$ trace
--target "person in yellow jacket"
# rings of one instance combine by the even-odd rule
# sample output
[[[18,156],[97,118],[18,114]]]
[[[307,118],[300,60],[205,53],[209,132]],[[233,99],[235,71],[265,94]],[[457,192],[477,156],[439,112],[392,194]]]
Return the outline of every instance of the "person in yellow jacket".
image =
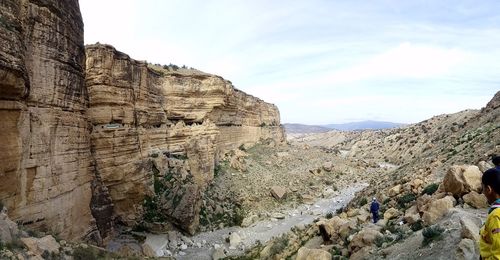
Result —
[[[482,227],[480,231],[480,239],[479,243],[480,251],[480,259],[486,260],[495,259],[500,259],[500,208],[500,184],[500,171],[493,168],[484,172],[482,178],[482,185],[483,193],[491,205],[489,211],[485,224]]]

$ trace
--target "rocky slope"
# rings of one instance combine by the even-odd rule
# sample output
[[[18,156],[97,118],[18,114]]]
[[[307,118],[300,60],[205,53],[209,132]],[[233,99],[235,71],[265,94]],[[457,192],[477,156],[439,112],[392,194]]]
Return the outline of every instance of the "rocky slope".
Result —
[[[485,218],[487,204],[484,195],[480,195],[481,183],[481,172],[493,166],[487,162],[491,155],[500,153],[500,128],[498,117],[500,113],[500,92],[480,111],[465,111],[450,115],[443,115],[403,128],[386,131],[336,132],[306,136],[291,141],[301,146],[320,146],[324,149],[333,151],[347,159],[359,158],[368,164],[376,164],[393,169],[386,172],[379,172],[377,178],[372,178],[369,187],[358,193],[353,201],[337,216],[324,218],[304,231],[294,231],[265,245],[249,251],[250,255],[268,259],[293,256],[297,259],[305,259],[301,251],[309,251],[322,255],[323,259],[341,259],[347,257],[354,259],[474,259],[478,259],[477,235],[481,220]],[[370,222],[369,203],[370,197],[377,197],[382,204],[381,211],[382,220],[375,225]],[[280,243],[288,245],[271,254],[265,254],[266,250]],[[395,162],[401,166],[390,164]]]
[[[111,232],[115,221],[131,225],[137,224],[146,218],[171,222],[192,233],[196,229],[202,194],[207,184],[212,180],[214,165],[229,149],[267,139],[280,143],[284,138],[277,107],[235,89],[230,82],[220,77],[199,72],[169,71],[150,67],[147,63],[134,60],[110,46],[100,45],[89,46],[86,55],[83,43],[83,25],[77,0],[61,1],[50,0],[14,1],[7,0],[0,3],[0,143],[4,148],[0,154],[0,200],[8,209],[13,220],[31,228],[46,231],[68,239],[85,237],[99,241]]]

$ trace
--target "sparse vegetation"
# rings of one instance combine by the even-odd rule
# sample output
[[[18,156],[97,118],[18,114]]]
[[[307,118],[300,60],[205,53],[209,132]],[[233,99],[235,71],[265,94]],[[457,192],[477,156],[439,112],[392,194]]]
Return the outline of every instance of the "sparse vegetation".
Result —
[[[274,240],[272,245],[270,249],[270,254],[272,255],[276,255],[280,253],[287,247],[289,240],[288,236],[286,235],[287,234],[283,235]]]
[[[422,194],[426,194],[430,195],[434,194],[437,190],[439,186],[439,184],[438,183],[435,183],[431,184],[427,186],[422,190]]]
[[[333,212],[328,212],[325,216],[325,218],[330,219],[333,217]]]
[[[422,246],[426,246],[432,242],[437,240],[441,239],[442,234],[444,231],[444,229],[438,225],[434,225],[423,229],[422,234],[424,238],[424,239],[422,242]]]
[[[424,227],[423,222],[423,221],[419,219],[419,220],[414,223],[410,225],[410,227],[412,231],[416,231],[420,230]]]
[[[404,196],[398,198],[397,201],[400,208],[406,208],[407,204],[415,200],[416,200],[416,195],[412,193],[410,193],[403,195]]]
[[[358,205],[361,207],[362,206],[367,204],[368,202],[367,198],[366,197],[362,197],[359,201]]]

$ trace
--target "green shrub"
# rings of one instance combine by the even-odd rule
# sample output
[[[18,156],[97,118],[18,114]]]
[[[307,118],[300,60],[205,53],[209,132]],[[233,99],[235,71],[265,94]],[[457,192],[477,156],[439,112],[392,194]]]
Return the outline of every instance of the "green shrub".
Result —
[[[328,219],[331,219],[333,216],[333,212],[328,212],[325,217]]]
[[[410,193],[403,195],[404,196],[398,198],[397,201],[400,207],[401,208],[405,208],[406,204],[411,202],[415,200],[416,200],[416,195],[412,193]]]
[[[389,236],[380,235],[375,238],[374,242],[377,247],[383,247],[381,246],[385,243],[390,243],[394,241],[390,236]]]
[[[359,201],[358,205],[361,206],[366,205],[368,202],[366,197],[362,197]]]
[[[439,184],[438,183],[434,183],[432,184],[431,184],[427,186],[423,189],[422,194],[426,194],[431,195],[435,193],[438,188]]]
[[[431,226],[423,229],[422,234],[424,238],[423,242],[422,240],[422,245],[425,246],[432,242],[433,241],[439,240],[442,236],[442,234],[444,231],[444,229],[437,225],[433,226]]]
[[[288,245],[289,240],[287,236],[286,235],[282,235],[282,236],[276,239],[275,240],[272,245],[270,249],[270,254],[272,255],[276,255],[282,252]]]
[[[97,254],[93,248],[88,247],[84,248],[82,247],[78,247],[74,249],[72,255],[74,260],[84,260],[97,259]]]
[[[423,227],[423,222],[422,220],[418,220],[418,221],[410,225],[411,230],[416,231],[421,230]]]

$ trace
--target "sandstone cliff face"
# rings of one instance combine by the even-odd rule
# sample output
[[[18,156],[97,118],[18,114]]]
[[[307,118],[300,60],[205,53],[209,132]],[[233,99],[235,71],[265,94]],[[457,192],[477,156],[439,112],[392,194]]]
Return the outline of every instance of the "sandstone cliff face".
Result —
[[[190,233],[194,232],[198,224],[201,196],[208,182],[212,180],[216,155],[245,143],[254,143],[261,139],[271,138],[279,142],[284,140],[283,131],[279,124],[279,113],[276,107],[235,89],[230,82],[219,77],[199,72],[181,72],[150,68],[147,63],[134,60],[110,46],[97,44],[87,47],[86,82],[90,97],[89,118],[92,124],[91,142],[93,156],[96,160],[96,171],[107,187],[114,204],[115,211],[121,220],[131,224],[137,224],[141,215],[149,216],[150,220],[160,220],[154,215],[157,211]]]
[[[0,153],[0,199],[9,209],[11,218],[21,223],[56,233],[65,238],[75,238],[88,233],[93,227],[89,206],[91,197],[90,184],[92,177],[90,155],[90,136],[85,112],[88,105],[88,98],[84,82],[84,64],[83,25],[77,1],[35,0],[20,1],[14,0],[7,0],[0,2],[0,145],[3,149]]]

